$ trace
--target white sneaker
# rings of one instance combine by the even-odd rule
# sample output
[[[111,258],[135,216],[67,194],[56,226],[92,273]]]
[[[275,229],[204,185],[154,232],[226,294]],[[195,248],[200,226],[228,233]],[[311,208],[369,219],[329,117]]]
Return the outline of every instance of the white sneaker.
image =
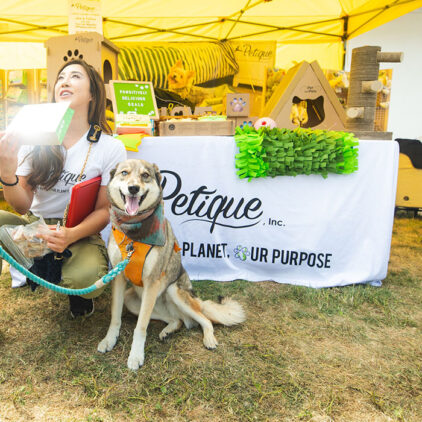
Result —
[[[26,276],[22,274],[22,273],[12,266],[10,266],[9,271],[11,275],[12,281],[12,288],[16,288],[21,287],[26,285]]]

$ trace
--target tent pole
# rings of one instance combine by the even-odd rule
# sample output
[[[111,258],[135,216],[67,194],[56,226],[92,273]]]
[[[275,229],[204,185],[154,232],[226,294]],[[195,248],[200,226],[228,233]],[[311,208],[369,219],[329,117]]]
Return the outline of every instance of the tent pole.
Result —
[[[50,30],[55,32],[66,33],[68,33],[65,31],[57,28],[60,28],[68,25],[67,23],[65,24],[60,24],[48,26],[43,26],[27,23],[9,19],[4,18],[0,17],[0,22],[5,22],[14,24],[29,27],[25,29],[14,30],[10,31],[4,31],[0,32],[0,35],[6,34],[10,34],[28,32],[34,30]]]
[[[229,36],[240,19],[243,15],[244,13],[247,9],[251,1],[252,0],[248,0],[248,1],[244,8],[241,9],[238,13],[239,15],[226,35],[225,39],[228,39]],[[259,1],[258,3],[260,3]]]
[[[351,35],[363,27],[376,18],[380,15],[387,10],[388,10],[389,7],[385,7],[380,11],[370,18],[365,22],[353,30],[349,35]]]
[[[107,18],[103,18],[103,22],[108,22],[120,24],[134,27],[143,29],[150,30],[149,32],[138,33],[126,35],[112,37],[108,38],[113,41],[120,39],[154,34],[155,33],[172,33],[180,35],[183,35],[195,38],[195,37],[209,40],[214,41],[218,41],[218,39],[212,37],[208,37],[204,35],[200,35],[192,34],[182,32],[175,30],[178,29],[187,28],[187,29],[200,26],[204,26],[212,24],[219,23],[220,20],[209,22],[172,28],[165,29],[125,22],[111,19]]]
[[[343,19],[343,32],[342,41],[343,47],[342,66],[342,70],[345,70],[346,58],[347,45],[348,33],[348,26],[349,16],[344,16]]]
[[[322,36],[341,38],[342,36],[335,34],[314,31],[302,29],[297,29],[304,26],[310,25],[312,24],[286,26],[284,27],[273,25],[258,23],[251,22],[243,20],[238,20],[234,21],[233,19],[226,19],[226,21],[234,22],[239,23],[246,24],[258,27],[271,28],[267,31],[265,31],[238,36],[237,37],[225,38],[231,40],[233,39],[244,38],[248,36],[259,35],[277,31],[289,31],[319,35],[324,35]],[[313,22],[313,23],[330,22],[337,21],[340,19],[336,18],[337,19],[333,19],[324,21]]]

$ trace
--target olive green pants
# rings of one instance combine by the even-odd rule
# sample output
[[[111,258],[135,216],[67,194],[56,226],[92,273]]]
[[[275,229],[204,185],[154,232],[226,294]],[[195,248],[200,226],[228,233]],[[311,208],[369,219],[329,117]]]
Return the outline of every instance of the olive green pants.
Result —
[[[68,249],[72,252],[72,256],[64,259],[62,266],[62,279],[60,286],[73,289],[80,289],[88,287],[108,272],[108,260],[107,251],[104,242],[99,235],[94,235],[82,239],[69,246]],[[0,226],[5,225],[25,225],[36,221],[37,217],[30,215],[22,216],[22,217],[6,211],[0,210]],[[99,296],[105,288],[102,288],[82,296],[86,298],[93,298]],[[56,224],[59,219],[45,219],[46,224]],[[0,271],[1,269],[1,260],[0,258]]]

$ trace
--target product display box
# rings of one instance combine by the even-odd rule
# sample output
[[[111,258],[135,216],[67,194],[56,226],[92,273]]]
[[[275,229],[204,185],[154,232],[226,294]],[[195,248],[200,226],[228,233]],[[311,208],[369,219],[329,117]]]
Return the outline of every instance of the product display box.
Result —
[[[70,102],[62,102],[58,103],[30,104],[22,107],[18,112],[6,130],[6,133],[14,133],[20,139],[23,144],[30,145],[60,145],[62,142],[72,119],[74,112],[70,107]]]
[[[250,110],[250,93],[230,93],[226,95],[226,113],[228,117],[235,117],[240,116],[245,117],[249,116]]]
[[[200,121],[190,120],[188,121],[178,120],[159,121],[159,136],[206,136],[210,135],[217,136],[231,136],[234,134],[235,124],[234,120],[208,121]]]
[[[346,114],[335,93],[322,71],[316,60],[311,63],[304,61],[289,70],[282,80],[265,106],[262,115],[273,119],[279,128],[284,127],[284,128],[293,129],[297,127],[341,131],[345,130],[346,118]]]
[[[231,118],[229,119],[234,121],[234,126],[236,127],[241,126],[239,127],[244,127],[245,125],[254,126],[255,122],[260,118],[257,116],[249,116],[247,117],[229,117]]]
[[[93,66],[100,74],[107,85],[110,80],[118,79],[118,56],[120,49],[113,43],[101,34],[94,32],[81,32],[73,34],[49,38],[45,43],[47,55],[47,87],[49,96],[52,96],[57,73],[60,68],[66,63],[75,59],[82,59]]]

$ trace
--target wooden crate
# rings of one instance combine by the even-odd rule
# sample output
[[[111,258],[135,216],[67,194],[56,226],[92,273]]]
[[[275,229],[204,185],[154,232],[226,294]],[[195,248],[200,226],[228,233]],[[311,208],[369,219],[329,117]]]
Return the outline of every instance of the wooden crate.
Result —
[[[198,121],[194,120],[190,121],[176,120],[169,120],[167,121],[160,121],[158,127],[160,136],[231,136],[234,134],[235,124],[233,120],[217,121]]]

